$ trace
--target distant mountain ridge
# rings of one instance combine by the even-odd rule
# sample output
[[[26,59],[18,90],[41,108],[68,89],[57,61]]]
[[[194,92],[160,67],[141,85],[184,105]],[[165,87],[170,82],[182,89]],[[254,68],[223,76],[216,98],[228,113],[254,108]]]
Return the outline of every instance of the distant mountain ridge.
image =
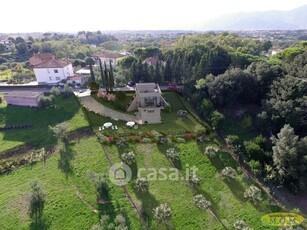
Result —
[[[307,29],[307,5],[306,5],[287,11],[274,11],[252,12],[241,12],[222,16],[210,21],[210,22],[204,24],[204,26],[200,29],[205,30],[290,30]]]

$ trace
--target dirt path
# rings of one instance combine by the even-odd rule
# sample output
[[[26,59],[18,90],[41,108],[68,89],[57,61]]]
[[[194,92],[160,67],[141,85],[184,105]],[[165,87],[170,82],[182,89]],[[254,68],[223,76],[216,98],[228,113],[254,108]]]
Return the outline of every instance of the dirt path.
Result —
[[[80,190],[77,189],[77,187],[75,187],[75,192],[76,194],[84,204],[88,206],[90,210],[97,214],[100,212],[93,206],[93,205],[89,203],[82,193],[78,191]]]
[[[126,186],[125,185],[121,186],[121,187],[125,193],[127,197],[133,208],[134,208],[138,215],[142,223],[146,230],[149,230],[149,228],[144,218],[143,217],[142,213],[134,202]],[[106,146],[101,145],[104,152],[110,164],[111,167],[114,163],[110,155],[105,147]]]
[[[115,118],[125,121],[136,121],[138,120],[136,116],[131,115],[119,112],[109,108],[96,101],[95,99],[90,96],[85,96],[87,97],[80,97],[79,99],[81,104],[87,109],[94,112],[106,117]]]

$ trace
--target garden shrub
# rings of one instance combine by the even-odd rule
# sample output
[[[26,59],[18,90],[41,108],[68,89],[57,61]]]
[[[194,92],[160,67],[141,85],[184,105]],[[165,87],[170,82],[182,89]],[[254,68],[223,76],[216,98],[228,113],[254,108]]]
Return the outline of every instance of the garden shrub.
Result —
[[[178,137],[176,139],[177,144],[178,143],[186,143],[186,140],[184,138]]]
[[[151,143],[152,142],[150,138],[145,138],[147,137],[143,138],[143,142],[146,143]]]

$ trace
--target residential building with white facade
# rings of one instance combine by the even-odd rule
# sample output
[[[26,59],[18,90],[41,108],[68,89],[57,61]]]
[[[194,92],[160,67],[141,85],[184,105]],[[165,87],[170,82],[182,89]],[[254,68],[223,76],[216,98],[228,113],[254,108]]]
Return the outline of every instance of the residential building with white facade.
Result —
[[[44,54],[39,55],[34,55],[34,56],[30,58],[30,64],[32,65],[38,84],[56,84],[62,81],[63,80],[67,80],[68,77],[70,77],[74,76],[74,73],[73,68],[70,62],[65,61],[61,61],[54,58],[54,56],[46,54]]]

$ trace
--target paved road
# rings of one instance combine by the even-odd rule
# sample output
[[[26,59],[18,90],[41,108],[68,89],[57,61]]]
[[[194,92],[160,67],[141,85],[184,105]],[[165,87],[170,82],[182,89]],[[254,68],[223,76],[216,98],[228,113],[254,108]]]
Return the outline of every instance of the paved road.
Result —
[[[79,97],[80,103],[87,109],[104,116],[109,117],[113,119],[115,118],[119,120],[128,121],[134,121],[138,123],[140,123],[139,122],[136,116],[126,114],[116,111],[105,106],[96,101],[95,99],[90,96],[82,96],[84,97]]]

